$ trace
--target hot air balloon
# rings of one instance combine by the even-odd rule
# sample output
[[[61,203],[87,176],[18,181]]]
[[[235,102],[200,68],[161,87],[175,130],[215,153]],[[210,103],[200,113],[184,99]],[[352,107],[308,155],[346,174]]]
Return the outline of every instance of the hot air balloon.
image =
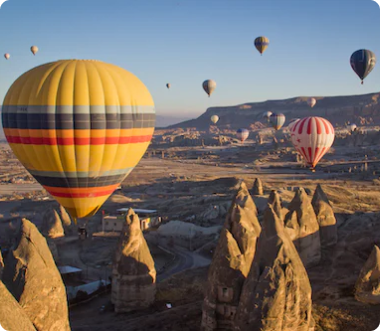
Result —
[[[211,117],[211,121],[215,124],[218,122],[219,118],[217,115],[212,115]]]
[[[213,80],[205,80],[202,85],[203,87],[203,88],[208,95],[210,98],[210,96],[215,89],[216,87],[216,82]]]
[[[243,142],[247,139],[249,135],[249,131],[247,129],[241,128],[237,130],[236,134],[238,139],[242,142]]]
[[[256,48],[260,53],[262,55],[264,51],[265,51],[269,44],[269,39],[263,36],[262,36],[255,38],[254,44]]]
[[[147,88],[135,75],[115,65],[93,60],[61,60],[41,65],[32,69],[20,76],[9,89],[4,100],[2,110],[2,122],[6,138],[15,155],[30,173],[70,214],[74,219],[92,216],[135,167],[144,154],[151,140],[155,124],[155,112],[153,100]]]
[[[307,102],[310,107],[312,108],[314,107],[316,103],[316,99],[314,98],[308,98]]]
[[[359,77],[361,80],[361,84],[363,84],[363,81],[368,74],[372,71],[376,63],[376,57],[374,53],[368,50],[363,49],[355,51],[351,56],[350,61],[351,66],[354,71]]]
[[[295,119],[291,119],[288,125],[288,129],[290,132],[292,128],[297,122],[297,121],[301,120],[298,118],[293,118]]]
[[[329,150],[333,143],[335,135],[333,125],[327,120],[320,117],[306,117],[296,122],[296,123],[291,130],[291,139],[293,144],[296,149],[303,157],[313,170],[319,161],[326,153]]]
[[[4,55],[5,59],[9,60],[8,59],[10,58],[10,54],[9,53],[5,53]]]
[[[350,131],[352,132],[356,130],[357,129],[357,125],[353,123],[351,125],[350,123],[347,127],[349,130]]]
[[[171,85],[169,84],[171,83],[167,83],[166,86],[168,89],[169,89]]]
[[[265,118],[269,123],[269,119],[272,114],[272,112],[270,111],[266,111],[265,113],[264,111],[263,118]]]
[[[273,113],[270,117],[270,122],[275,130],[279,130],[283,125],[285,123],[285,119],[286,119],[284,114],[280,113],[281,114],[277,114]]]
[[[38,51],[38,47],[36,46],[32,46],[31,48],[31,52],[33,53],[34,56]]]

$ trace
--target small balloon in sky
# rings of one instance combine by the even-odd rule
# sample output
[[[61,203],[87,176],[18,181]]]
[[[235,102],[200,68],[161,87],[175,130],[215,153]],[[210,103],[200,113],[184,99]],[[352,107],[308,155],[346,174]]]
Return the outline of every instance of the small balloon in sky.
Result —
[[[219,118],[220,117],[216,115],[212,115],[211,117],[211,121],[215,124],[218,122]]]
[[[32,46],[31,48],[31,52],[33,53],[34,56],[38,51],[38,47],[36,46]]]
[[[2,5],[2,4],[7,1],[9,0],[0,0],[0,9]],[[1,328],[0,330],[1,331]]]
[[[312,98],[308,98],[307,102],[310,107],[311,108],[313,108],[314,107],[316,103],[316,99],[311,97]]]
[[[269,44],[269,40],[268,38],[264,36],[259,36],[261,37],[257,37],[254,41],[254,44],[256,48],[260,53],[262,55],[263,53],[267,48]]]
[[[372,0],[375,2],[379,5],[379,9],[380,7],[380,1],[378,0]]]
[[[203,87],[203,88],[208,95],[210,98],[210,96],[215,89],[216,87],[216,82],[214,80],[208,79],[209,80],[205,80],[202,85]]]
[[[10,58],[10,54],[9,53],[5,53],[4,55],[5,59],[9,60],[8,59]]]
[[[361,80],[361,84],[363,84],[363,81],[368,74],[372,71],[375,66],[376,62],[376,57],[374,53],[372,51],[364,49],[361,49],[356,51],[351,55],[350,62],[351,66],[354,71],[359,77]]]

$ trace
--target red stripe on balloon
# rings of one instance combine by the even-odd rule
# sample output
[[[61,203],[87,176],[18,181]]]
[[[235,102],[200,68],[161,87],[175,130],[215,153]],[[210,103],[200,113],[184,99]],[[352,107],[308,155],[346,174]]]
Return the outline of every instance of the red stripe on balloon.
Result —
[[[52,196],[56,197],[73,198],[91,198],[96,197],[107,196],[113,193],[114,191],[114,189],[110,190],[94,192],[74,193],[50,192],[49,192]]]
[[[307,130],[307,134],[311,134],[312,124],[312,117],[309,117],[308,119]]]
[[[307,119],[308,118],[305,118],[302,120],[301,121],[298,132],[300,135],[302,133],[304,124]]]
[[[318,118],[316,118],[317,132],[317,134],[321,134],[322,132],[322,124],[320,119]]]

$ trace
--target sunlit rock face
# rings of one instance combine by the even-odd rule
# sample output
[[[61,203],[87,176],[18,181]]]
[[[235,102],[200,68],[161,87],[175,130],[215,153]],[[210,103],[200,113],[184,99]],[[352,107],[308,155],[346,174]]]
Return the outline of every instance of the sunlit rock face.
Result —
[[[37,331],[29,319],[27,315],[19,304],[12,295],[0,280],[0,323],[3,329],[7,330]]]
[[[315,212],[320,229],[320,236],[321,244],[322,248],[333,246],[337,243],[338,236],[337,235],[337,224],[335,216],[333,210],[327,197],[322,189],[322,187],[318,184],[313,196],[312,203],[313,208]]]
[[[314,330],[315,323],[311,313],[312,307],[310,283],[305,268],[293,243],[285,231],[283,223],[278,217],[272,206],[268,205],[262,224],[262,231],[259,238],[256,252],[249,275],[244,283],[236,316],[234,331],[310,331]]]
[[[54,238],[62,237],[65,235],[63,226],[61,218],[57,210],[53,208],[49,208],[45,213],[43,217],[43,219],[41,227],[41,232],[45,237]]]
[[[233,200],[225,221],[209,270],[207,292],[204,300],[201,330],[207,331],[212,330],[233,330],[234,319],[240,297],[240,293],[245,279],[249,271],[255,254],[257,239],[261,231],[261,227],[257,218],[257,210],[244,182],[233,199]]]
[[[306,267],[317,265],[320,261],[321,257],[321,249],[319,229],[319,225],[313,208],[310,200],[303,188],[299,188],[296,192],[294,197],[288,207],[289,211],[285,217],[285,228],[290,229],[289,233],[300,256],[302,261]]]
[[[34,224],[25,219],[23,219],[19,230],[17,234],[15,243],[7,255],[3,275],[3,282],[19,303],[35,327],[38,331],[63,330],[63,331],[70,330],[69,324],[67,299],[65,287],[60,274],[57,268],[45,238],[43,237]]]
[[[153,259],[140,227],[140,222],[138,217],[131,208],[126,217],[126,221],[123,228],[115,254],[112,277],[112,295],[111,300],[115,307],[115,312],[126,312],[150,306],[154,301],[156,290],[156,272]]]
[[[263,186],[262,181],[258,178],[256,178],[253,185],[252,192],[253,195],[257,195],[260,196],[264,194]]]
[[[368,259],[361,270],[359,276],[355,285],[355,297],[358,301],[369,304],[380,304],[380,251],[379,247],[375,245]]]

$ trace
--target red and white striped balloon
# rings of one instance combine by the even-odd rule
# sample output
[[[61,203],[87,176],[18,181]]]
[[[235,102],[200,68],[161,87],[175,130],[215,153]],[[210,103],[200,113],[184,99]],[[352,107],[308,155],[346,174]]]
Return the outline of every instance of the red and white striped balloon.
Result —
[[[319,161],[323,157],[333,144],[335,133],[333,126],[328,120],[320,117],[306,117],[296,122],[296,123],[291,129],[291,139],[294,146],[297,150],[304,158],[313,169]]]

